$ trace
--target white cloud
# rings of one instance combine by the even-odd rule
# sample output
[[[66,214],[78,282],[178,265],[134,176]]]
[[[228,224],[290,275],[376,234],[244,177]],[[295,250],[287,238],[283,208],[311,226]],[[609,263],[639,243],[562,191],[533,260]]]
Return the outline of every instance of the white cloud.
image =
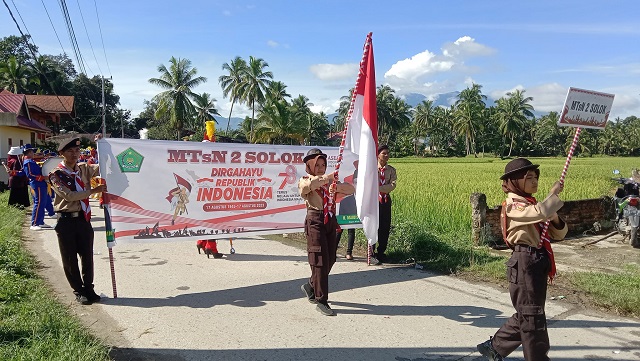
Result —
[[[478,57],[484,57],[494,54],[495,50],[485,45],[479,43],[469,36],[463,36],[453,42],[445,43],[442,48],[440,54],[427,50],[402,60],[397,61],[384,75],[385,81],[400,94],[411,92],[416,92],[428,95],[435,91],[440,92],[447,92],[471,85],[473,81],[469,75],[477,70],[464,64],[467,60]]]
[[[517,90],[526,90],[526,97],[531,96],[530,91],[525,89],[525,87],[521,85],[516,85],[516,86],[510,89],[504,90],[495,90],[490,92],[489,95],[491,98],[496,100],[506,96],[507,93],[512,93]]]
[[[268,46],[272,48],[277,48],[280,44],[277,42],[272,40],[268,40],[267,43]]]
[[[406,80],[416,81],[416,79],[426,74],[433,73],[443,72],[451,70],[455,63],[448,59],[439,58],[428,50],[406,59],[399,61],[392,65],[391,69],[384,74],[385,78],[390,78],[394,77],[399,79]]]
[[[342,80],[354,80],[358,73],[359,68],[359,64],[355,63],[346,63],[344,64],[319,64],[311,65],[309,69],[314,76],[321,80],[329,81]]]
[[[461,57],[488,56],[494,54],[495,50],[489,47],[482,44],[477,43],[474,39],[468,36],[464,36],[452,43],[447,43],[443,46],[442,51],[444,56],[456,58]]]
[[[531,104],[536,111],[547,112],[555,111],[556,112],[560,112],[564,103],[567,94],[568,88],[557,83],[549,83],[527,88],[526,89],[526,95],[533,98]]]

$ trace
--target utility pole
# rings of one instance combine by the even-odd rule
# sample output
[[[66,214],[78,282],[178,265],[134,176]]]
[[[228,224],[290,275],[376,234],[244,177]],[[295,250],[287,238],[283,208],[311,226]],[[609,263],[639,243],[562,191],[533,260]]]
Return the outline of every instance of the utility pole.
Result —
[[[106,138],[106,133],[105,108],[105,102],[104,83],[104,78],[105,77],[101,76],[102,84],[102,134],[103,138]]]

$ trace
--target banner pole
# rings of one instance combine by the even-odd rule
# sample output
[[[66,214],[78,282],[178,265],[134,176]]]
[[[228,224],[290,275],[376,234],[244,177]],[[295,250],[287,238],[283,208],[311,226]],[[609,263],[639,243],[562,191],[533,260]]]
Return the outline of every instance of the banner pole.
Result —
[[[576,147],[577,147],[578,140],[581,132],[581,128],[577,126],[571,146],[569,150],[568,155],[563,168],[559,182],[564,185],[565,178]],[[541,238],[543,241],[548,240],[548,229],[550,221],[548,219],[544,224],[541,234]]]
[[[110,198],[108,192],[102,192],[100,200],[102,208],[104,213],[105,233],[109,255],[110,269],[112,285],[113,299],[117,298],[117,287],[115,275],[115,271],[114,258],[112,249],[115,244],[115,232],[112,226],[110,214]],[[106,184],[106,180],[104,178],[100,178],[101,184]]]

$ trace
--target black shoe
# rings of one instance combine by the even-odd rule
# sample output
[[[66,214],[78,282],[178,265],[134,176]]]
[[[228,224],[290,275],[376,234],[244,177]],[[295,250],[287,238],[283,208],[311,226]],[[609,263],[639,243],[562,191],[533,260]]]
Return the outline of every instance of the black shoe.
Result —
[[[384,254],[377,254],[376,258],[379,259],[377,260],[383,263],[388,263],[388,257]]]
[[[315,296],[314,290],[310,284],[308,283],[306,283],[301,286],[301,288],[310,303],[317,303]]]
[[[492,338],[490,338],[490,339],[482,343],[477,345],[477,349],[480,353],[480,354],[484,356],[488,359],[492,361],[503,361],[503,357],[492,347]]]
[[[101,297],[92,290],[93,291],[88,292],[86,297],[90,303],[94,303],[99,302],[101,301]]]
[[[332,310],[328,304],[320,303],[318,303],[316,307],[316,310],[322,314],[326,316],[335,316],[335,312]]]
[[[213,258],[217,259],[222,258],[223,258],[223,254],[221,253],[213,253]]]
[[[78,294],[77,294],[76,295],[76,301],[81,304],[84,305],[89,305],[93,303],[84,295]]]

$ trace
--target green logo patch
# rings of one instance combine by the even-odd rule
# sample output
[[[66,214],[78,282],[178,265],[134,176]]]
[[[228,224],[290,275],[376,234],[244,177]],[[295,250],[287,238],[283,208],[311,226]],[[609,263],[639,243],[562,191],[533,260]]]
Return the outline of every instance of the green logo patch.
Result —
[[[119,165],[122,172],[139,172],[143,161],[144,157],[132,148],[129,148],[124,151],[116,156]]]

